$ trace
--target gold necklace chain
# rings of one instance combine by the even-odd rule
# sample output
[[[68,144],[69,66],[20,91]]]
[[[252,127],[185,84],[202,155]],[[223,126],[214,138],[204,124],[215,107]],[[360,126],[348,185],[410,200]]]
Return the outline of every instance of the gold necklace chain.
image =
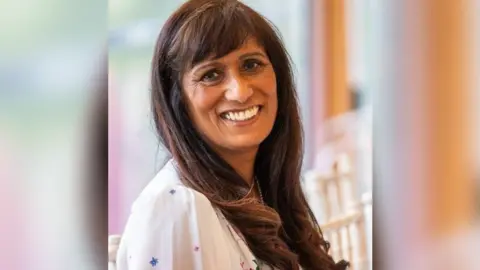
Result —
[[[258,178],[255,177],[255,183],[257,186],[260,198],[260,201],[263,205],[264,203],[264,201],[261,188],[259,184]]]

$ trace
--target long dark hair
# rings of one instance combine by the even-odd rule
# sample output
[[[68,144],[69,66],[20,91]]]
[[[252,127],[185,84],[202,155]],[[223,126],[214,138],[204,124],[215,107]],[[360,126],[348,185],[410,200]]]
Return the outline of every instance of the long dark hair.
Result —
[[[182,5],[166,22],[162,29],[156,44],[152,65],[151,92],[152,110],[157,131],[161,141],[174,158],[183,183],[205,195],[243,235],[249,247],[256,257],[267,264],[280,269],[298,269],[299,264],[306,269],[346,269],[347,262],[335,263],[328,253],[329,243],[325,241],[313,214],[306,201],[300,185],[300,176],[303,152],[303,135],[296,93],[290,60],[276,29],[269,21],[241,2],[234,0],[191,0]],[[255,162],[254,173],[259,181],[266,206],[251,199],[246,197],[249,187],[239,174],[204,141],[189,118],[181,82],[185,71],[197,63],[210,57],[221,57],[240,47],[249,38],[254,38],[265,50],[275,71],[277,83],[278,111],[272,131],[259,148]]]

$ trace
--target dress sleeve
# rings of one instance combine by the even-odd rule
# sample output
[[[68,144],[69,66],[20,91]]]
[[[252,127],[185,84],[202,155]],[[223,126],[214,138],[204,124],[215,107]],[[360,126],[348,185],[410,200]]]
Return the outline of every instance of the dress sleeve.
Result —
[[[228,245],[222,230],[218,217],[209,201],[202,194],[182,186],[178,186],[174,188],[164,190],[155,196],[137,201],[128,220],[119,248],[117,256],[117,270],[138,270],[155,269],[170,270],[231,269],[231,263],[228,250]]]

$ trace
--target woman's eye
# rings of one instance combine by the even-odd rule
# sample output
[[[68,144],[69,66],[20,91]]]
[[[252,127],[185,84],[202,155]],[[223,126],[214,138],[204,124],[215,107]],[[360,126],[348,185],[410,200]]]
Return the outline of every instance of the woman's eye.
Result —
[[[245,61],[244,66],[243,64],[243,69],[250,72],[255,71],[260,67],[262,66],[262,63],[260,61],[252,59]]]
[[[215,70],[211,70],[213,71],[209,71],[205,74],[203,76],[201,79],[202,81],[207,82],[214,82],[220,78],[221,73]]]

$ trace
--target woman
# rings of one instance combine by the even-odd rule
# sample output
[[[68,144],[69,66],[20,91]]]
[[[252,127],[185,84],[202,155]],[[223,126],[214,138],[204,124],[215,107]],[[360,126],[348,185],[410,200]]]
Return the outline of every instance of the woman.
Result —
[[[344,261],[336,264],[328,254],[329,244],[324,240],[300,187],[300,171],[303,152],[301,124],[289,58],[281,41],[272,27],[263,17],[239,1],[233,0],[192,0],[181,6],[166,22],[158,38],[152,64],[151,98],[155,124],[162,143],[173,157],[145,189],[135,203],[120,244],[117,259],[117,269],[173,269],[177,270],[206,269],[224,270],[239,269],[346,269],[347,265]]]

